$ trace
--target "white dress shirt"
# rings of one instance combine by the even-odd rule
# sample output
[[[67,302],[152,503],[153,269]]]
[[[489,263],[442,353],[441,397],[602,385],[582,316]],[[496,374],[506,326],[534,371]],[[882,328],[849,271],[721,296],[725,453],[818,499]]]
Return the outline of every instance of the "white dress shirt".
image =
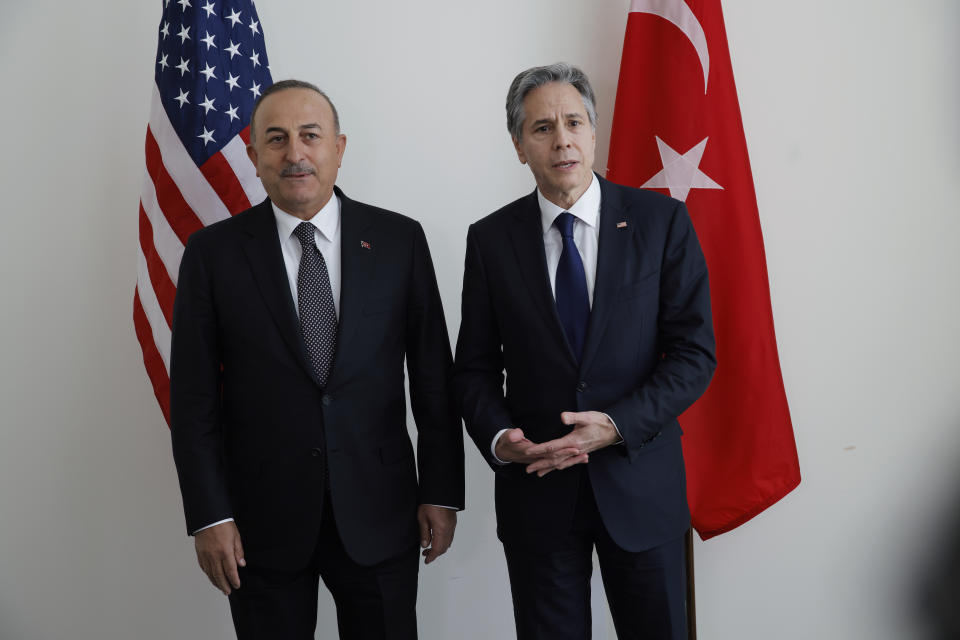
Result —
[[[574,216],[574,240],[583,263],[590,307],[592,308],[597,266],[601,196],[600,184],[593,173],[591,184],[576,202],[568,209],[564,209],[549,201],[538,188],[537,195],[540,212],[547,269],[552,293],[556,296],[555,283],[557,270],[563,247],[562,237],[554,222],[561,213],[568,212]],[[491,446],[491,452],[495,460],[502,464],[509,464],[497,458],[495,451],[496,444],[503,433],[510,428],[504,428],[494,436]]]
[[[331,290],[338,320],[340,313],[341,263],[340,221],[341,217],[341,205],[338,197],[334,194],[322,209],[306,222],[314,226],[316,243],[324,260],[330,280]],[[282,255],[295,308],[299,314],[297,285],[302,249],[299,239],[294,235],[294,230],[303,220],[281,210],[275,203],[271,202],[276,222]]]

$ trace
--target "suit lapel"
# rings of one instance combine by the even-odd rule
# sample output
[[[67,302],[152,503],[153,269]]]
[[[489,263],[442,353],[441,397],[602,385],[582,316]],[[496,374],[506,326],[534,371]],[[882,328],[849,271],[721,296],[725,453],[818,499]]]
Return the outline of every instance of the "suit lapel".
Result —
[[[601,188],[601,206],[600,210],[597,266],[594,290],[594,296],[581,365],[581,371],[587,372],[596,355],[598,347],[611,312],[616,302],[616,297],[626,271],[624,265],[629,256],[629,240],[636,229],[616,227],[618,223],[626,220],[624,208],[616,186],[598,177]]]
[[[525,199],[514,213],[514,226],[510,234],[520,273],[534,304],[539,310],[543,321],[554,338],[565,350],[572,362],[576,364],[576,359],[567,340],[557,312],[547,269],[540,211],[535,191]]]
[[[253,210],[245,229],[246,236],[243,250],[249,262],[254,279],[283,338],[299,363],[310,376],[314,377],[312,370],[307,361],[295,306],[293,302],[286,270],[280,247],[277,228],[270,200],[267,199]]]
[[[350,352],[349,345],[362,317],[363,308],[370,282],[374,274],[375,250],[375,243],[370,242],[370,228],[373,224],[372,216],[365,208],[346,197],[340,189],[335,187],[335,192],[341,203],[341,280],[337,346],[328,387],[336,380],[338,365]]]

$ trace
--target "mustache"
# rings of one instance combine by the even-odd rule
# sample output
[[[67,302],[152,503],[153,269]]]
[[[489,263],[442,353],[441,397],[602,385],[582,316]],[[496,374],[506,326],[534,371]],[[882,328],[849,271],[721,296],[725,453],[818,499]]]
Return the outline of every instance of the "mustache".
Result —
[[[292,164],[285,167],[281,172],[281,177],[287,177],[294,174],[315,174],[315,168],[304,162],[299,162],[301,163]]]

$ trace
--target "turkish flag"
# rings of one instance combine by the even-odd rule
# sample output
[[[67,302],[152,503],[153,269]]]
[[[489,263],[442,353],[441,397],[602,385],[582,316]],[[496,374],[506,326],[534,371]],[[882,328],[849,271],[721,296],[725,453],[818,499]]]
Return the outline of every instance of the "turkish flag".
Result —
[[[718,363],[714,378],[706,394],[680,417],[693,526],[704,540],[741,525],[789,493],[800,481],[799,462],[777,354],[761,228],[719,0],[632,0],[628,19],[613,121],[607,178],[616,183],[661,191],[686,202],[708,264]]]

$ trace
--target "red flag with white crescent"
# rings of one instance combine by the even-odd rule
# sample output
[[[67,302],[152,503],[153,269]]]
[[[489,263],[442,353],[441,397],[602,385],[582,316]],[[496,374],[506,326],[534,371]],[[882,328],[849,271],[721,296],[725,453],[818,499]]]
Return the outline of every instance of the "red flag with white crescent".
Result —
[[[718,364],[710,389],[681,418],[693,527],[705,539],[733,529],[775,503],[800,483],[799,464],[776,346],[763,242],[752,178],[719,0],[632,0],[628,19],[613,121],[607,177],[615,183],[661,191],[686,202],[708,263]]]

